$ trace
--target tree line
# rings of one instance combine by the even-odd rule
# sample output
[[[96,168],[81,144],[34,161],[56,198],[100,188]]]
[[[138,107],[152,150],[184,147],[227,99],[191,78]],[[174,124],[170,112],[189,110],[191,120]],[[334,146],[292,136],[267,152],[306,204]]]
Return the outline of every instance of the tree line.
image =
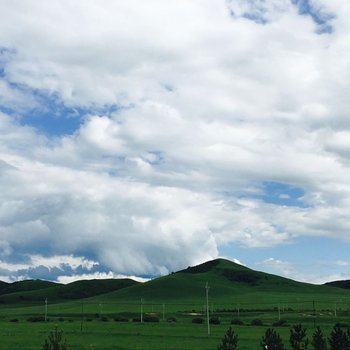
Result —
[[[320,327],[317,327],[309,341],[307,334],[307,329],[300,324],[295,324],[290,329],[289,344],[293,350],[350,350],[350,328],[348,327],[345,329],[337,324],[333,328],[328,338],[323,333]],[[265,350],[286,350],[285,344],[276,330],[272,328],[268,328],[262,338],[260,344],[260,349]],[[218,346],[217,350],[238,350],[239,337],[231,326],[225,334],[220,345]]]

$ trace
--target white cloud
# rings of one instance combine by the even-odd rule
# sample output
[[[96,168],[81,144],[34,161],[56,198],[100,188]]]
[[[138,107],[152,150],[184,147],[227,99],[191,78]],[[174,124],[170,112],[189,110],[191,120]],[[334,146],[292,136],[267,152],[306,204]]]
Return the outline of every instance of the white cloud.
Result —
[[[6,271],[12,274],[20,272],[21,273],[41,267],[45,268],[50,269],[56,268],[64,271],[67,267],[74,271],[75,271],[79,268],[89,271],[99,264],[94,261],[81,257],[77,257],[70,255],[53,255],[49,257],[38,255],[32,255],[27,257],[26,262],[20,263],[11,263],[4,261],[0,261],[0,270]]]
[[[111,271],[107,273],[105,272],[97,272],[89,274],[85,274],[69,276],[62,275],[57,278],[57,282],[65,284],[80,280],[104,279],[132,279],[139,282],[145,282],[149,281],[149,279],[136,276],[130,276],[118,274],[115,274]]]
[[[6,107],[0,116],[0,189],[3,197],[0,206],[0,257],[9,261],[11,254],[52,255],[45,266],[59,267],[63,263],[58,256],[80,256],[87,252],[109,270],[131,274],[157,273],[162,274],[218,256],[220,246],[229,242],[249,247],[271,247],[286,244],[298,236],[323,236],[349,241],[350,222],[348,218],[350,189],[348,99],[350,84],[348,64],[350,58],[348,17],[350,9],[345,1],[314,0],[313,5],[335,14],[332,24],[335,30],[331,34],[318,35],[316,25],[310,16],[300,16],[295,6],[284,0],[263,1],[155,0],[146,3],[138,1],[90,1],[88,5],[80,1],[14,0],[2,7],[0,18],[0,44],[10,49],[0,61],[0,102]],[[40,109],[37,88],[44,95],[54,96],[66,106],[73,106],[87,111],[82,123],[73,135],[51,137],[42,135],[32,127],[24,126],[27,110]],[[281,207],[252,198],[263,181],[274,181],[301,188],[306,192],[302,199],[307,208]],[[248,14],[264,18],[267,22],[263,25],[244,17]],[[115,112],[107,111],[110,105],[120,107]],[[68,259],[71,267],[81,263]],[[95,113],[102,106],[106,113]],[[18,104],[15,116],[10,112]]]
[[[337,260],[336,263],[337,266],[344,266],[342,267],[346,266],[349,266],[349,262],[347,261],[341,260]]]
[[[31,267],[45,266],[51,269],[55,267],[62,269],[63,266],[67,265],[74,270],[80,267],[87,270],[91,270],[95,266],[99,264],[94,261],[81,257],[76,257],[71,255],[67,256],[64,255],[60,256],[54,255],[49,257],[45,257],[38,255],[33,255],[30,257],[31,263]]]
[[[238,259],[225,256],[220,256],[220,258],[224,259],[229,260],[237,264],[244,266],[246,266],[246,264],[245,264]]]
[[[259,263],[263,266],[266,266],[277,272],[279,274],[285,277],[296,279],[300,278],[299,274],[295,266],[289,262],[280,260],[273,258],[269,258]]]
[[[295,280],[306,283],[321,284],[328,282],[350,279],[350,272],[345,270],[340,270],[339,267],[343,268],[349,265],[346,261],[339,261],[335,262],[337,272],[332,271],[328,268],[332,266],[327,266],[327,268],[320,269],[318,264],[314,263],[315,266],[310,266],[306,269],[304,269],[301,262],[297,263],[293,263],[289,261],[285,261],[273,258],[269,258],[257,264],[266,270],[271,273],[277,274]]]

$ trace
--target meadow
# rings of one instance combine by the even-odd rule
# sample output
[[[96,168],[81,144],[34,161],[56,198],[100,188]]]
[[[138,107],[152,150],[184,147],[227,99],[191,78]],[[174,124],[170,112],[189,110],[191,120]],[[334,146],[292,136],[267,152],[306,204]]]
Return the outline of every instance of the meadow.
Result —
[[[327,337],[336,322],[345,325],[350,321],[350,290],[326,286],[318,286],[301,283],[247,269],[223,260],[213,263],[188,269],[142,284],[133,284],[117,290],[84,298],[76,298],[72,300],[53,299],[53,295],[60,296],[51,288],[64,288],[58,285],[34,290],[18,291],[4,295],[0,309],[0,350],[41,349],[44,340],[55,327],[64,331],[64,335],[71,349],[109,350],[113,349],[172,350],[211,350],[216,349],[227,329],[232,326],[239,338],[238,348],[242,350],[262,349],[260,342],[266,329],[271,326],[282,336],[287,350],[289,350],[289,329],[291,325],[300,323],[307,327],[310,340],[316,326],[320,326]],[[215,324],[210,324],[210,336],[208,332],[206,314],[206,281],[210,285],[208,301],[210,317]],[[47,295],[51,295],[46,306]]]

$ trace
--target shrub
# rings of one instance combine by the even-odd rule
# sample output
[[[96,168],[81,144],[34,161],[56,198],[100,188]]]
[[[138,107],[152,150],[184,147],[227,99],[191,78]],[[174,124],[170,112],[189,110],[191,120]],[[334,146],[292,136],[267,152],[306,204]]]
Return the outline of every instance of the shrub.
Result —
[[[167,318],[167,322],[172,323],[173,322],[177,322],[177,321],[176,317],[172,316]]]
[[[132,319],[132,322],[141,322],[141,318],[140,317],[136,317]]]
[[[10,319],[10,322],[16,323],[20,321],[16,318],[12,318],[14,319]]]
[[[237,349],[238,337],[235,333],[233,329],[230,327],[225,334],[221,344],[219,345],[218,350],[235,350]]]
[[[288,322],[286,320],[282,319],[280,320],[279,320],[273,323],[272,325],[275,327],[288,326]]]
[[[104,316],[103,315],[100,319],[100,321],[104,322],[108,322],[109,321],[108,317]]]
[[[263,325],[263,321],[260,319],[254,319],[251,321],[251,325],[256,326],[261,326]]]
[[[114,321],[117,322],[128,322],[129,320],[129,319],[123,316],[116,316],[115,318],[114,316]]]
[[[338,322],[334,325],[336,326],[334,327],[345,328],[349,327],[349,324],[345,322]]]
[[[243,325],[244,323],[242,320],[238,319],[232,319],[230,323],[232,324],[230,325]]]
[[[204,323],[204,319],[199,317],[194,318],[192,319],[192,323],[198,324],[202,324]]]
[[[45,318],[42,316],[30,316],[32,317],[28,317],[27,320],[29,322],[45,322]]]
[[[63,317],[59,317],[58,320],[60,322],[64,322],[64,318]]]
[[[284,345],[280,336],[274,329],[270,328],[268,328],[265,333],[265,334],[262,338],[261,343],[262,349],[267,350],[265,349],[272,350],[285,350]]]
[[[215,325],[219,325],[221,322],[219,318],[217,317],[212,317],[209,319],[209,323]]]
[[[51,331],[47,339],[45,339],[43,346],[43,350],[69,350],[68,345],[66,339],[63,339],[63,331],[59,331],[56,326],[55,331]]]
[[[152,323],[157,323],[159,322],[159,318],[157,316],[146,315],[143,317],[143,321],[145,322]]]

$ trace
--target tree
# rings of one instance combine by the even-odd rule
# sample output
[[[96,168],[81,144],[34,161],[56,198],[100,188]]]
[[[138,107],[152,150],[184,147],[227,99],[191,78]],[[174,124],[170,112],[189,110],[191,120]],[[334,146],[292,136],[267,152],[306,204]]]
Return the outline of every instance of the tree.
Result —
[[[330,350],[341,350],[346,348],[349,347],[349,337],[347,333],[348,332],[343,331],[339,326],[335,325],[332,331],[328,340],[330,345]]]
[[[218,350],[235,350],[237,349],[238,337],[235,333],[231,326],[225,334],[221,344],[219,345]]]
[[[284,345],[280,336],[274,329],[270,328],[268,328],[265,333],[265,334],[262,338],[261,343],[262,349],[267,350],[285,350]]]
[[[66,339],[63,339],[63,332],[62,330],[58,330],[56,326],[55,331],[51,331],[47,339],[45,339],[43,346],[43,350],[69,350],[69,348]]]
[[[306,339],[307,333],[306,328],[302,327],[301,323],[296,325],[293,325],[291,329],[290,330],[290,343],[293,350],[306,350],[309,342],[307,338]]]
[[[312,343],[314,350],[326,350],[327,348],[327,344],[326,339],[323,335],[322,331],[320,327],[317,327],[316,330],[313,335]]]

